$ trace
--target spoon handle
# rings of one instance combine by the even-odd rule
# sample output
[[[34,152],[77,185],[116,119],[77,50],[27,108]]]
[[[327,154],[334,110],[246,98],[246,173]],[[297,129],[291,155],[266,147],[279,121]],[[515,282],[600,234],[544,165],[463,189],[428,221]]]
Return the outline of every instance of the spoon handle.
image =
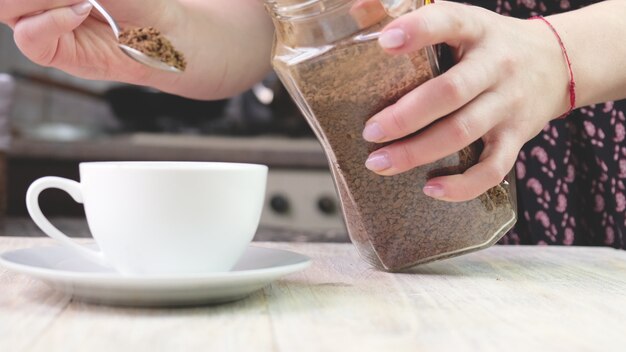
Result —
[[[88,0],[88,2],[92,4],[95,9],[103,16],[110,26],[116,38],[116,40],[119,39],[120,31],[119,27],[116,22],[113,18],[100,3],[96,0]]]

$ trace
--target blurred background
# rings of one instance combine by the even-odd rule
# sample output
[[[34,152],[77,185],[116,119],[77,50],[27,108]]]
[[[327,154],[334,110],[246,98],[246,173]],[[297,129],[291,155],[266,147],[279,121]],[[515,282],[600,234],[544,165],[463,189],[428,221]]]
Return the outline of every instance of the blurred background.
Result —
[[[347,237],[337,198],[325,157],[311,130],[273,73],[246,92],[225,101],[196,101],[162,93],[151,89],[114,83],[78,79],[56,70],[36,66],[22,56],[12,40],[12,30],[0,25],[0,213],[2,217],[2,236],[42,235],[27,216],[24,199],[28,185],[41,176],[60,176],[78,180],[78,163],[85,161],[139,160],[165,160],[245,162],[267,164],[270,168],[266,203],[257,240],[320,241],[345,241]],[[89,236],[82,207],[61,191],[47,190],[41,197],[42,209],[61,230],[77,236]]]

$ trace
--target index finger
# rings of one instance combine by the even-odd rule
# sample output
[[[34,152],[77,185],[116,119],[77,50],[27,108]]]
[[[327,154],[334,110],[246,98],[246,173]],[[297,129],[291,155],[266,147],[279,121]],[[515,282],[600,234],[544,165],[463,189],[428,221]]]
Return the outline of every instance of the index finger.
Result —
[[[438,2],[433,4],[424,6],[412,12],[402,16],[389,23],[382,31],[379,40],[382,47],[393,53],[404,53],[418,50],[426,46],[445,43],[453,47],[459,47],[463,41],[475,41],[483,35],[483,25],[479,18],[483,16],[482,10],[476,7],[462,4],[446,2]]]

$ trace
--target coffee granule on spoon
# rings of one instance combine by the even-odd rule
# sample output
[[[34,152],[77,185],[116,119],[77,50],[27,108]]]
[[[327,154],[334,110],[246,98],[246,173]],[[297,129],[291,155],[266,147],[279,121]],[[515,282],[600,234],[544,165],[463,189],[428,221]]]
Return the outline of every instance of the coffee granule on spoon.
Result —
[[[168,65],[176,68],[182,71],[186,69],[187,64],[183,54],[176,50],[170,41],[162,35],[160,31],[152,27],[145,27],[143,28],[128,29],[121,32],[119,38],[119,43],[137,50],[148,56],[158,60]]]

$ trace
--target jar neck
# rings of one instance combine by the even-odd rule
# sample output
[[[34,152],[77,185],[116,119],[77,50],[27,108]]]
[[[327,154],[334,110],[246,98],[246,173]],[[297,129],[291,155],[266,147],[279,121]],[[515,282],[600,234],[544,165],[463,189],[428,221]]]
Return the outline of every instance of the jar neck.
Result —
[[[302,20],[308,17],[318,15],[348,4],[355,0],[263,0],[274,17],[284,20]]]
[[[406,12],[416,0],[264,0],[266,8],[274,22],[277,38],[282,44],[289,46],[318,46],[338,41],[379,23],[402,8],[401,12]]]

